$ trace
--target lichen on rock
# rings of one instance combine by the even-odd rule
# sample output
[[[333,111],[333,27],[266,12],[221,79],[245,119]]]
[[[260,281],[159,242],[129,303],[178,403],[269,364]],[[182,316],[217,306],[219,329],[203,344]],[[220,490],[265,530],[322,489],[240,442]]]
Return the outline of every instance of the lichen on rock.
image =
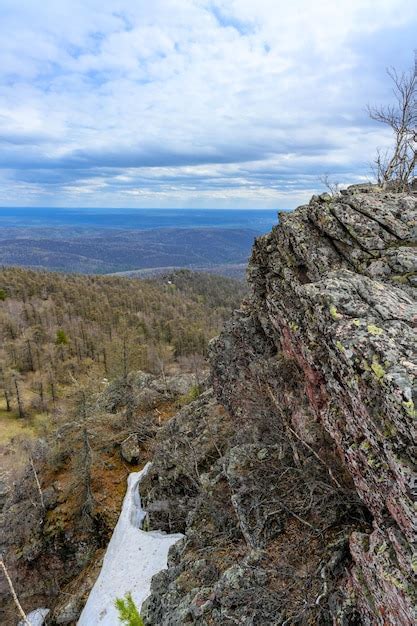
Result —
[[[247,271],[252,293],[211,346],[212,383],[215,397],[209,393],[190,405],[160,432],[153,469],[144,488],[152,523],[165,522],[167,530],[185,532],[185,540],[173,549],[169,569],[155,579],[152,595],[145,604],[145,616],[148,624],[375,624],[411,626],[417,622],[413,544],[416,540],[415,410],[416,340],[414,328],[417,316],[415,272],[417,267],[416,231],[417,196],[354,186],[331,198],[313,197],[308,205],[280,215],[280,225],[256,241]]]

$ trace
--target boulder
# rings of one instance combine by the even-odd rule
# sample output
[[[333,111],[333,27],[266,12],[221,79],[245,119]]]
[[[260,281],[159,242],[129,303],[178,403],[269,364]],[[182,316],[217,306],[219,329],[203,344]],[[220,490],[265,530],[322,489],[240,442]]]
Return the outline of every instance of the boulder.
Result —
[[[131,434],[120,444],[120,448],[121,454],[124,460],[130,464],[138,464],[141,456],[141,451],[139,442],[136,434]]]

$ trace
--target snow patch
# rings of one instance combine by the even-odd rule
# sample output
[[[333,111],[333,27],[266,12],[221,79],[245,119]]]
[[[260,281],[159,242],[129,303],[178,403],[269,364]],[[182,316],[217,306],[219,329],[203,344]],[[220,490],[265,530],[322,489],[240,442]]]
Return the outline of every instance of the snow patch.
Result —
[[[169,548],[184,536],[180,534],[169,535],[159,531],[145,532],[140,527],[146,514],[141,505],[139,486],[141,478],[145,476],[151,465],[149,462],[140,472],[131,473],[128,478],[128,486],[120,516],[106,551],[101,571],[92,589],[78,622],[78,626],[115,626],[119,623],[117,610],[114,603],[117,598],[122,598],[130,592],[138,610],[150,593],[151,580],[154,575],[167,567],[167,560]]]
[[[46,617],[50,611],[46,608],[39,608],[32,611],[27,615],[27,619],[32,626],[43,626]],[[19,626],[25,626],[25,623],[23,621],[19,621]]]

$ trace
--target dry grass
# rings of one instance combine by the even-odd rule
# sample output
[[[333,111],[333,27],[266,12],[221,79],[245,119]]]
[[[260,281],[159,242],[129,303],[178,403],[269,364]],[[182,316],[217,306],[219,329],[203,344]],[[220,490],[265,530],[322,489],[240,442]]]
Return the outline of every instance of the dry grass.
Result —
[[[0,445],[4,445],[10,443],[15,437],[30,438],[35,437],[35,431],[31,423],[26,420],[19,419],[18,415],[14,412],[8,412],[2,408],[0,408]]]

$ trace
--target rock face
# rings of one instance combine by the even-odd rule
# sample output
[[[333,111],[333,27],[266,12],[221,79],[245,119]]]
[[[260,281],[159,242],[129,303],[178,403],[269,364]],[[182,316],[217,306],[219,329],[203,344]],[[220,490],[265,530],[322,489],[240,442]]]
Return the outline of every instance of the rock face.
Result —
[[[185,533],[185,539],[172,550],[169,568],[154,579],[153,592],[143,608],[146,624],[347,624],[411,626],[417,622],[416,577],[416,394],[417,246],[417,195],[385,193],[368,186],[356,186],[332,198],[326,193],[291,213],[280,214],[280,225],[256,241],[248,271],[252,294],[214,342],[211,355],[213,389],[183,411],[159,433],[154,465],[144,486],[145,507],[150,511],[150,525]]]

